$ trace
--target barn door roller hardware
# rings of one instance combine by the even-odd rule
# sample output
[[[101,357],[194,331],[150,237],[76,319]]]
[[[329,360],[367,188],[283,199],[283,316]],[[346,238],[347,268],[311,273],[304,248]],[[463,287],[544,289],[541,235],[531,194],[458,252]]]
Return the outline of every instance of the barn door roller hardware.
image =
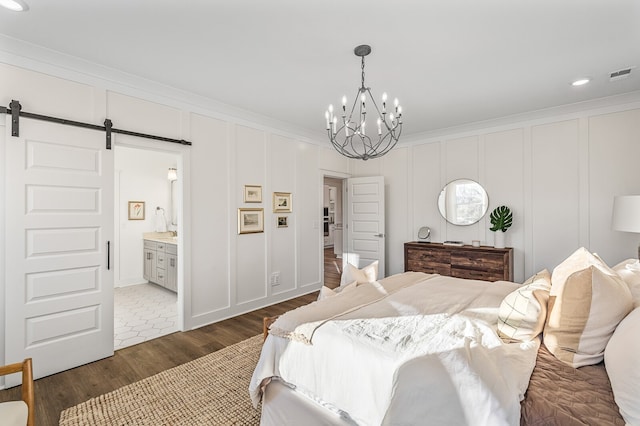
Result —
[[[22,111],[22,107],[19,101],[13,99],[8,108],[0,105],[0,113],[12,114],[12,126],[11,133],[13,137],[19,137],[19,127],[20,117],[28,118],[51,122],[66,125],[102,131],[106,131],[106,149],[111,149],[111,134],[115,133],[138,137],[172,143],[177,143],[183,145],[193,145],[189,141],[170,138],[113,128],[111,119],[105,119],[103,126],[86,123],[27,112]]]

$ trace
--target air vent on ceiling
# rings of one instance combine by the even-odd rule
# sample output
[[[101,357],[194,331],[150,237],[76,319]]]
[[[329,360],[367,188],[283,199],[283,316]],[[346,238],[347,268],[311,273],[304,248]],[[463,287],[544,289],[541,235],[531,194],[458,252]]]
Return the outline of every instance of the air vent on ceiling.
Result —
[[[626,78],[629,76],[631,72],[634,67],[628,67],[630,68],[623,69],[613,72],[610,73],[610,81],[615,81]]]

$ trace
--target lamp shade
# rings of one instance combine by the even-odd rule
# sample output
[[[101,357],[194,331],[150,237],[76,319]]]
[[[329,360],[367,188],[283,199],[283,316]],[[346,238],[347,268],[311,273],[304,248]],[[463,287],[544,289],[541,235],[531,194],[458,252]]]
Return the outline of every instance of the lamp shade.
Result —
[[[177,180],[177,169],[175,168],[169,168],[168,171],[168,180],[173,181]]]
[[[631,195],[627,196],[615,196],[614,199],[612,221],[612,229],[619,231],[640,233],[640,195]]]

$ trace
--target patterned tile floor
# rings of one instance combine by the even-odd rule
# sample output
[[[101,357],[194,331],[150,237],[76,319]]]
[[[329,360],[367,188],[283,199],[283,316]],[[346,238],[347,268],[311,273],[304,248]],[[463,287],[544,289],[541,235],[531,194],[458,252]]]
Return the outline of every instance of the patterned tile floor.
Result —
[[[177,331],[177,294],[154,284],[147,283],[138,285],[115,288],[114,293],[114,349],[117,350],[172,333]]]

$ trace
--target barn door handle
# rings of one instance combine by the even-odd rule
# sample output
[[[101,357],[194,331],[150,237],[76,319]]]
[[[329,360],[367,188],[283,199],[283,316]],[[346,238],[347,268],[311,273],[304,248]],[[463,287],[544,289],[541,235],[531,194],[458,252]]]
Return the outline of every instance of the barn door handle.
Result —
[[[110,241],[107,241],[107,270],[110,270]]]

